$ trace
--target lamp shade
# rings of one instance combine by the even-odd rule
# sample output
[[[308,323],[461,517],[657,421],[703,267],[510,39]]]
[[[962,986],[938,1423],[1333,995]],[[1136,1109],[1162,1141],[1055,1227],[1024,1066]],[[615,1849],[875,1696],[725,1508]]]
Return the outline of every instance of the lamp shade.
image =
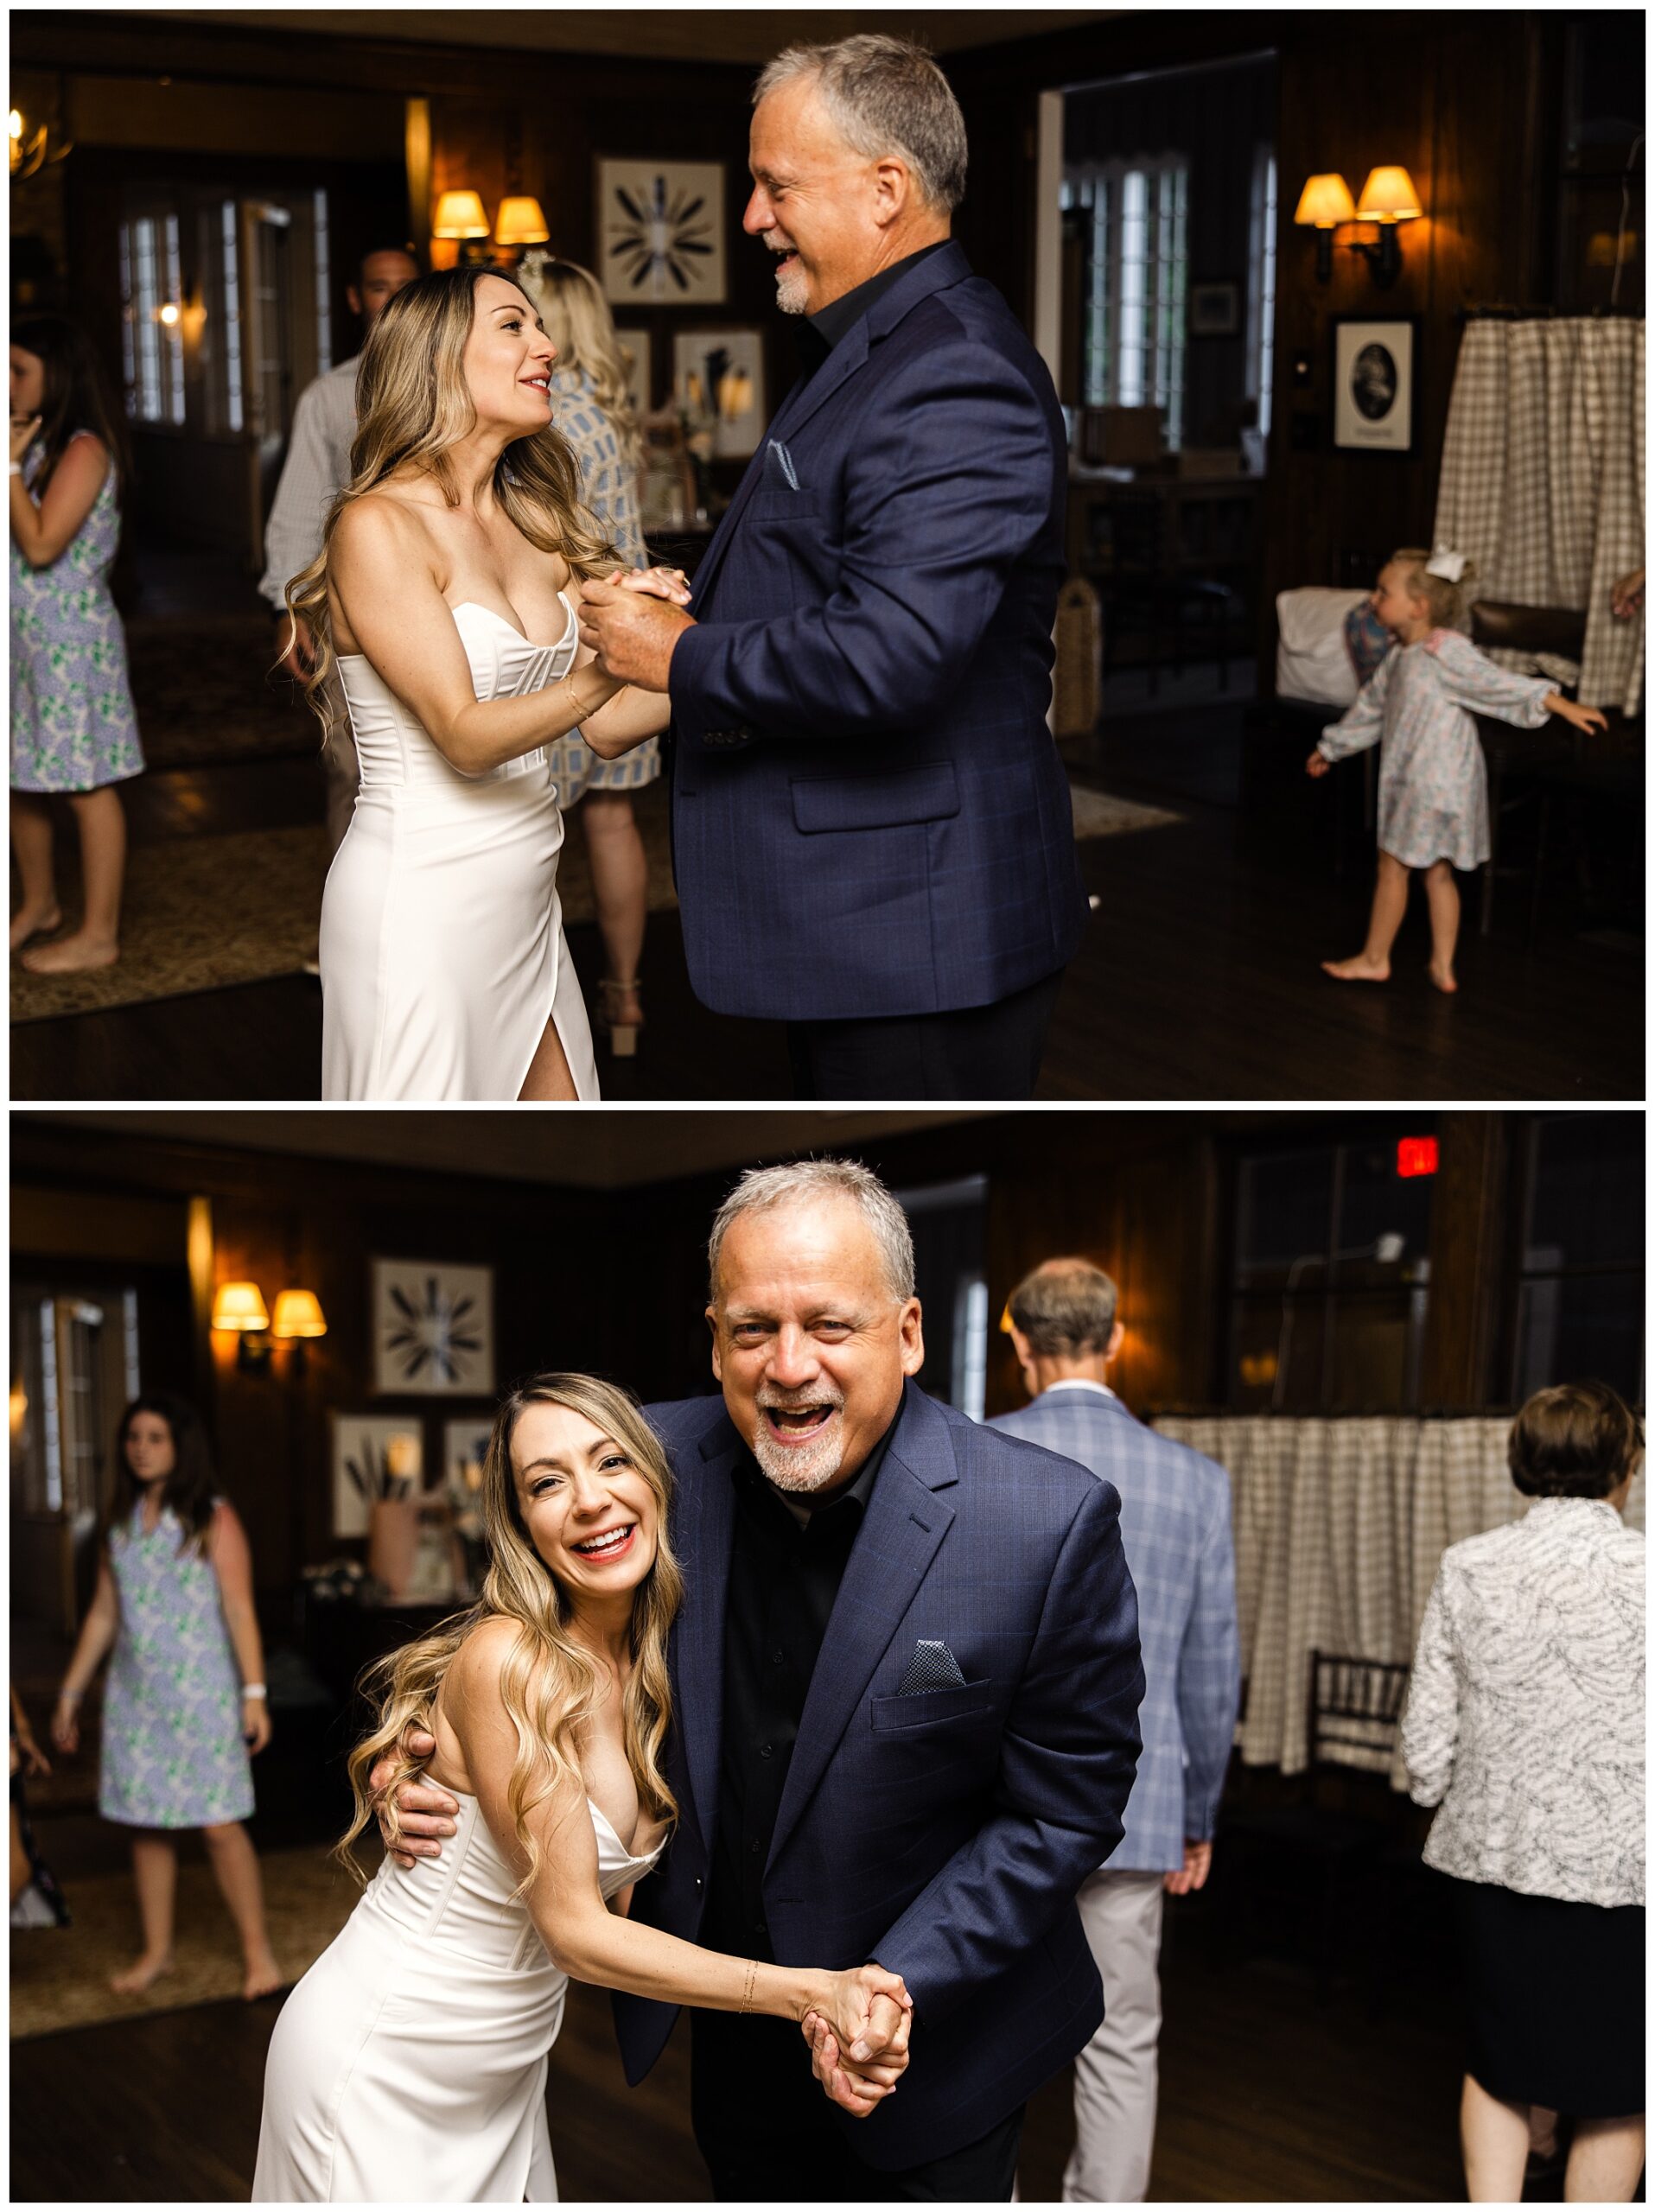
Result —
[[[1407,170],[1400,167],[1382,167],[1370,171],[1355,212],[1359,219],[1383,222],[1396,222],[1416,219],[1423,213],[1417,194]]]
[[[433,226],[433,236],[448,238],[487,238],[489,235],[489,226],[480,196],[474,191],[451,191],[443,193],[439,199]]]
[[[547,242],[550,233],[544,213],[537,197],[525,195],[503,198],[497,213],[493,237],[500,245],[525,245]]]
[[[269,1327],[269,1319],[258,1285],[249,1281],[221,1284],[216,1292],[212,1320],[213,1329],[231,1332],[264,1331]]]
[[[1310,175],[1303,188],[1294,219],[1296,225],[1328,228],[1355,219],[1356,209],[1344,177],[1336,172]]]
[[[271,1326],[274,1336],[284,1338],[316,1338],[327,1334],[327,1324],[320,1303],[314,1292],[304,1289],[286,1289],[277,1295]]]

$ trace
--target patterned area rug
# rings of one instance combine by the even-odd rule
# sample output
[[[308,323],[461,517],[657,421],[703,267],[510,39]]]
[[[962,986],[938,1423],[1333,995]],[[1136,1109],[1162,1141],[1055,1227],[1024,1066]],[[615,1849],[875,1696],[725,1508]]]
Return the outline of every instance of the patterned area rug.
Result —
[[[315,957],[317,922],[328,859],[325,834],[319,825],[177,841],[134,848],[130,858],[121,959],[114,968],[83,976],[36,977],[14,963],[11,970],[11,1018],[15,1024],[94,1012],[193,992],[228,988],[298,972]],[[1078,840],[1132,833],[1177,823],[1175,812],[1075,786],[1073,791]],[[649,863],[649,904],[652,912],[674,908],[665,787],[658,781],[634,796]],[[595,914],[584,837],[576,818],[569,823],[557,879],[566,925],[590,922]],[[78,903],[68,847],[60,840],[67,911],[73,918]]]
[[[228,613],[199,617],[184,625],[175,617],[134,618],[126,626],[130,674],[140,737],[147,765],[153,769],[203,766],[318,751],[321,728],[290,680],[270,675],[275,658],[274,617]]]
[[[232,1924],[207,1865],[180,1864],[175,1968],[139,1997],[116,1996],[108,1978],[130,1963],[137,1948],[138,1921],[132,1881],[125,1873],[83,1878],[65,1885],[73,1923],[67,1929],[13,1929],[10,1943],[10,2033],[13,2040],[142,2014],[168,2012],[239,1995],[242,1967]],[[288,1980],[296,1980],[339,1932],[360,1894],[356,1883],[321,1847],[274,1853],[260,1860],[272,1948]],[[372,1872],[373,1854],[361,1843],[363,1870]]]
[[[81,976],[36,976],[14,961],[11,969],[11,1020],[16,1023],[92,1012],[176,995],[251,982],[297,971],[315,955],[317,920],[328,856],[325,833],[320,825],[190,839],[134,848],[130,855],[124,909],[122,955],[115,967]],[[72,922],[78,908],[79,882],[66,866],[62,887],[67,913]]]

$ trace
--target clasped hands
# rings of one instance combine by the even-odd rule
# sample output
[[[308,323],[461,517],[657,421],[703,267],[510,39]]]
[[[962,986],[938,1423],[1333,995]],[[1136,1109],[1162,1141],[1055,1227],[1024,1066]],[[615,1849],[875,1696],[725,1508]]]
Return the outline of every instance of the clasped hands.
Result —
[[[640,571],[617,571],[606,581],[589,580],[581,584],[580,635],[583,644],[597,654],[597,664],[603,674],[646,690],[665,693],[672,652],[682,632],[695,624],[685,610],[691,594],[684,571],[657,567]]]
[[[811,2051],[812,2071],[829,2099],[856,2117],[866,2117],[893,2091],[907,2064],[913,2004],[901,1979],[872,1963],[827,1977],[833,1987],[832,2019],[816,2008],[806,2012],[799,2025]],[[376,1764],[370,1775],[370,1787],[385,1843],[399,1863],[411,1867],[417,1858],[440,1857],[442,1840],[455,1834],[457,1802],[439,1786],[405,1780],[396,1795],[399,1832],[394,1842],[385,1833],[382,1799],[398,1775],[398,1762],[387,1756]],[[404,1758],[423,1767],[436,1751],[436,1740],[430,1733],[411,1725],[400,1738]]]

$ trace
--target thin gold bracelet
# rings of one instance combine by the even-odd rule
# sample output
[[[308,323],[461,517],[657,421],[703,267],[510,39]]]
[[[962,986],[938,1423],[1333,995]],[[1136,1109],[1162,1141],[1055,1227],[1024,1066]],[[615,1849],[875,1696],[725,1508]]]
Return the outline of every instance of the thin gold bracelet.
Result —
[[[756,1977],[756,1961],[749,1960],[748,1963],[747,1980],[742,2002],[738,2009],[738,2015],[746,2015],[751,2009],[750,2002]]]

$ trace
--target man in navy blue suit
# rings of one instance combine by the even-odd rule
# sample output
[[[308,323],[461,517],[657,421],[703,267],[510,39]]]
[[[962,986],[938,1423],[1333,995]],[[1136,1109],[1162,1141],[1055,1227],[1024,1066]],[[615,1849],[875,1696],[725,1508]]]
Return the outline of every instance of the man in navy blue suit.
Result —
[[[925,1351],[910,1235],[901,1208],[868,1169],[831,1160],[748,1173],[720,1211],[710,1242],[713,1361],[722,1394],[646,1409],[675,1464],[672,1535],[686,1589],[672,1642],[674,1717],[668,1773],[682,1813],[666,1860],[635,1892],[633,1914],[678,1935],[735,1955],[832,1966],[873,1959],[902,1977],[913,2004],[907,2070],[896,2077],[883,2061],[901,2037],[895,2005],[875,2006],[865,2052],[843,2052],[815,2022],[808,2053],[786,2022],[703,2011],[692,2015],[694,2129],[720,2201],[1007,2200],[1012,2190],[1025,2100],[1085,2048],[1104,2015],[1103,1995],[1074,1897],[1119,1840],[1140,1745],[1136,1713],[1143,1690],[1135,1596],[1123,1555],[1115,1491],[1073,1463],[971,1422],[917,1389]],[[672,2005],[621,1995],[614,2010],[628,2079],[640,2081],[658,2059],[677,2015]],[[399,1800],[409,1840],[438,1836],[454,1804],[436,1789],[406,1789]],[[869,2109],[858,2088],[896,2079],[895,2091]]]
[[[974,275],[949,229],[966,176],[964,121],[942,72],[918,46],[861,35],[834,46],[792,48],[767,67],[755,89],[746,228],[775,255],[778,305],[800,318],[807,367],[768,430],[695,575],[693,613],[600,582],[583,586],[583,635],[611,673],[672,696],[674,854],[689,969],[698,997],[715,1011],[786,1020],[798,1094],[812,1097],[1022,1097],[1032,1095],[1047,1021],[1086,917],[1066,781],[1046,721],[1066,493],[1065,427],[1048,372],[1000,294]]]

